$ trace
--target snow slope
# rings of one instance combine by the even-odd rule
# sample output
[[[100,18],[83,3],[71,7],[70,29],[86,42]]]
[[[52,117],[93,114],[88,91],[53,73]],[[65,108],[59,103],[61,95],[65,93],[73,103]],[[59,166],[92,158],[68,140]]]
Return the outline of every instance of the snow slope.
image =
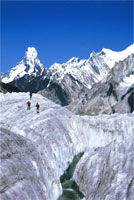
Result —
[[[43,193],[44,199],[49,200],[56,200],[62,192],[60,181],[60,177],[69,164],[77,153],[85,151],[89,152],[91,148],[96,147],[100,147],[104,146],[108,144],[114,140],[120,142],[133,135],[134,127],[134,113],[130,114],[119,115],[117,114],[108,116],[102,115],[95,117],[91,117],[85,116],[83,117],[77,116],[73,114],[64,108],[54,103],[43,97],[38,94],[33,94],[33,97],[31,101],[31,109],[27,111],[26,103],[29,99],[29,93],[13,93],[11,94],[0,94],[0,104],[2,105],[0,110],[1,118],[0,126],[5,130],[18,135],[23,136],[25,140],[27,139],[31,141],[32,145],[34,145],[35,149],[39,154],[40,163],[31,162],[30,166],[36,170],[38,175],[38,179],[41,185],[41,189]],[[14,199],[13,193],[17,193],[18,189],[18,184],[13,183],[9,184],[12,178],[9,173],[7,185],[4,191],[2,190],[3,199],[6,198],[7,193],[12,200]],[[22,181],[24,180],[19,180],[19,183],[24,187],[20,187],[19,191],[19,195],[21,194],[23,200],[24,198],[24,190],[29,186]],[[35,105],[38,102],[40,105],[40,113],[37,115]],[[29,188],[29,193],[27,193],[27,199],[30,199],[30,194],[33,190]],[[20,166],[17,165],[16,161],[14,161],[14,165],[16,166],[16,170],[20,170]],[[41,196],[37,197],[35,190],[35,195],[32,200],[37,199],[41,199]],[[6,162],[6,169],[10,163]],[[41,173],[37,166],[41,166]]]
[[[129,56],[129,55],[134,54],[134,44],[130,45],[129,47],[122,51],[116,52],[117,51],[113,51],[109,49],[103,48],[102,51],[97,54],[100,58],[103,58],[106,64],[111,68],[115,65],[116,62],[122,61]]]

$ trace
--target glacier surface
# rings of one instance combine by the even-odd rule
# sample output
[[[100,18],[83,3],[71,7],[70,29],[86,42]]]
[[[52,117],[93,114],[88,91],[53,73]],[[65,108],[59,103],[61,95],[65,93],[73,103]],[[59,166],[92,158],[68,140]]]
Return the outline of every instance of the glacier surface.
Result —
[[[76,181],[84,195],[86,200],[113,200],[111,199],[118,200],[134,200],[134,136],[126,138],[120,142],[114,141],[107,145],[107,146],[96,149],[96,152],[92,153],[86,153],[82,158],[78,164],[74,176]]]
[[[35,152],[35,157],[27,149],[24,153],[24,157],[21,157],[21,146],[17,145],[17,150],[20,155],[20,164],[22,159],[26,163],[23,170],[27,177],[27,169],[28,167],[32,174],[34,170],[33,180],[37,178],[29,189],[29,192],[24,193],[25,189],[27,192],[28,183],[18,178],[20,175],[14,172],[13,176],[11,170],[13,169],[12,164],[13,163],[16,170],[20,172],[21,168],[16,159],[14,160],[12,156],[9,161],[5,162],[5,169],[9,169],[8,176],[4,170],[4,176],[2,173],[2,179],[7,179],[3,183],[5,189],[1,191],[3,200],[5,200],[8,194],[12,200],[14,199],[14,194],[18,195],[15,199],[31,199],[30,194],[35,191],[35,194],[32,198],[32,200],[37,199],[56,200],[62,193],[60,178],[64,171],[72,161],[74,156],[80,152],[91,152],[91,149],[99,147],[104,147],[114,141],[120,143],[133,136],[134,130],[134,113],[128,114],[101,115],[92,117],[86,116],[77,116],[66,109],[52,102],[38,94],[33,94],[31,102],[31,109],[27,110],[26,104],[29,99],[29,93],[14,93],[10,94],[6,94],[0,94],[0,101],[1,107],[0,111],[1,117],[0,125],[2,129],[9,133],[9,140],[6,138],[6,146],[13,137],[15,140],[12,146],[16,145],[15,143],[22,138],[26,141],[30,141],[30,146],[26,145],[26,149],[33,148]],[[37,101],[40,105],[40,113],[36,114],[36,106]],[[12,177],[16,176],[16,183],[12,181]],[[10,153],[13,154],[9,146]],[[29,175],[29,181],[31,181],[31,177]],[[37,187],[40,186],[40,190],[38,190]],[[15,184],[19,184],[16,188]],[[27,194],[27,198],[23,196]],[[35,190],[34,189],[36,185],[37,183],[37,186]],[[84,190],[85,196],[87,194]],[[87,172],[87,177],[89,177]],[[38,191],[36,195],[36,190]]]

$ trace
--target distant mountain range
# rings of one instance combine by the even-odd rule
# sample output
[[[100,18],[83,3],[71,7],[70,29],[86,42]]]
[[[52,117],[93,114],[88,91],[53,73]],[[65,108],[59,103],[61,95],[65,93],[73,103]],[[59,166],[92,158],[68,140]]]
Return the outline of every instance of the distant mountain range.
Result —
[[[83,98],[79,99],[76,100],[66,107],[72,111],[77,114],[86,115],[110,114],[115,112],[122,113],[126,113],[133,112],[134,110],[134,54],[132,54],[122,61],[120,61],[114,65],[114,66],[104,79],[103,79],[99,82],[94,84],[90,90],[85,93]]]
[[[69,105],[68,108],[73,111],[80,114],[90,114],[92,115],[100,113],[107,113],[116,112],[115,104],[118,104],[123,95],[127,94],[128,91],[132,86],[134,82],[134,43],[126,49],[120,52],[115,52],[111,50],[103,48],[99,53],[91,52],[89,59],[81,59],[73,57],[65,63],[61,64],[55,63],[49,68],[44,68],[40,61],[36,50],[34,47],[30,47],[26,50],[25,55],[23,60],[21,61],[14,67],[6,73],[0,75],[1,81],[14,87],[19,89],[19,91],[24,92],[37,92],[57,103],[63,106]],[[103,97],[107,94],[110,87],[112,87],[112,96],[108,97],[108,101]],[[99,106],[100,102],[104,103],[106,101],[107,106]],[[116,89],[116,97],[113,97],[113,93]],[[95,112],[96,102],[98,106]],[[128,113],[132,109],[126,109]],[[110,101],[113,103],[107,103]],[[117,109],[118,112],[121,109]],[[126,83],[126,79],[128,83],[130,84]],[[133,90],[131,88],[131,93]]]

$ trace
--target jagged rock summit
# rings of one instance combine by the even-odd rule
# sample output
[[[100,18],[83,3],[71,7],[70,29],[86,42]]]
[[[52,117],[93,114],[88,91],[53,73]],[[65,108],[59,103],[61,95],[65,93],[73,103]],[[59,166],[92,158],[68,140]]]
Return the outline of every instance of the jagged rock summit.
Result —
[[[61,81],[63,81],[62,80],[66,74],[70,74],[79,80],[79,82],[81,78],[83,84],[90,88],[92,84],[92,82],[97,82],[103,78],[107,73],[108,69],[113,67],[116,62],[124,60],[127,57],[132,54],[134,54],[134,44],[132,44],[132,45],[125,49],[125,50],[118,52],[113,51],[109,49],[104,48],[98,53],[97,54],[93,51],[90,55],[89,59],[81,59],[73,57],[65,63],[61,64],[57,63],[55,63],[49,68],[48,73],[48,74],[52,74],[53,78],[55,77],[56,80]],[[7,83],[9,83],[26,75],[32,75],[36,76],[42,74],[44,70],[43,65],[38,58],[38,54],[35,48],[33,47],[28,47],[25,53],[24,59],[21,61],[14,67],[6,73],[6,77],[2,76],[2,82]],[[92,81],[90,76],[90,80],[87,80],[87,76],[86,74],[93,76]]]
[[[16,80],[21,78],[27,75],[28,76],[34,76],[41,75],[43,72],[44,71],[43,64],[40,63],[40,61],[37,56],[38,56],[36,49],[33,47],[28,47],[25,53],[24,59],[21,61],[7,73],[6,77],[2,79],[2,82],[7,83],[9,83]]]
[[[122,113],[126,113],[133,112],[134,110],[134,54],[132,54],[122,61],[115,63],[115,65],[108,74],[103,80],[93,85],[93,87],[84,95],[83,99],[78,99],[68,106],[68,108],[72,111],[77,114],[86,115],[96,115],[101,114]]]
[[[39,58],[38,60],[38,55],[36,49],[33,47],[28,47],[25,53],[24,62],[27,67],[27,65],[30,66],[31,72],[39,72],[37,71],[42,72],[43,70],[43,64],[41,64]],[[30,74],[30,71],[29,72]]]
[[[25,92],[29,91],[34,92],[38,92],[44,96],[55,102],[64,106],[68,105],[78,99],[84,99],[85,93],[89,93],[89,91],[93,86],[95,84],[99,82],[106,77],[118,62],[123,62],[130,55],[134,54],[134,44],[124,50],[120,52],[115,52],[109,49],[103,48],[98,54],[93,51],[88,59],[81,59],[73,57],[65,63],[61,64],[55,63],[49,68],[43,68],[43,66],[38,58],[37,52],[34,47],[29,47],[26,52],[24,59],[20,62],[13,68],[7,73],[5,75],[1,75],[2,79],[1,81],[5,83],[9,83],[10,85],[18,88],[20,92]]]
[[[39,90],[44,88],[43,81],[46,71],[40,61],[36,50],[34,47],[28,47],[25,53],[23,60],[22,60],[14,67],[6,73],[4,74],[2,74],[2,80],[0,80],[4,83],[9,83],[11,86],[16,87],[21,91],[25,92],[26,91],[36,92]]]
[[[64,106],[72,103],[76,104],[74,100],[82,100],[86,95],[91,93],[90,90],[96,84],[100,85],[103,83],[99,82],[108,77],[104,85],[102,86],[106,85],[109,87],[110,80],[111,78],[110,74],[114,74],[113,75],[116,80],[118,75],[125,78],[126,76],[130,76],[133,72],[132,67],[133,69],[133,65],[134,43],[131,46],[120,52],[115,52],[108,49],[103,48],[101,52],[97,53],[97,54],[93,51],[90,55],[89,59],[84,59],[80,60],[80,59],[74,57],[65,63],[61,64],[56,63],[49,68],[50,78],[48,86],[47,84],[47,89],[43,89],[40,93],[45,96],[58,103]],[[120,83],[122,80],[120,78]],[[118,83],[119,85],[119,80]],[[51,95],[50,93],[51,90]]]

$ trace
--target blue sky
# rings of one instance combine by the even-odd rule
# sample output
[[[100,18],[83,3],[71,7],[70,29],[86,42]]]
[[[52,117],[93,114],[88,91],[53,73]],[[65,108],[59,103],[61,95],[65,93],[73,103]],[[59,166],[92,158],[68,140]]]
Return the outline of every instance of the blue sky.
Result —
[[[23,59],[25,51],[29,46],[34,46],[37,50],[39,59],[44,65],[44,67],[50,67],[55,62],[63,63],[70,59],[71,57],[88,58],[92,50],[96,52],[100,51],[103,47],[113,49],[111,50],[119,51],[124,49],[133,43],[133,2],[131,1],[67,1],[69,2],[61,1],[5,1],[3,0],[1,4],[1,72],[6,72],[17,64],[21,60]]]

